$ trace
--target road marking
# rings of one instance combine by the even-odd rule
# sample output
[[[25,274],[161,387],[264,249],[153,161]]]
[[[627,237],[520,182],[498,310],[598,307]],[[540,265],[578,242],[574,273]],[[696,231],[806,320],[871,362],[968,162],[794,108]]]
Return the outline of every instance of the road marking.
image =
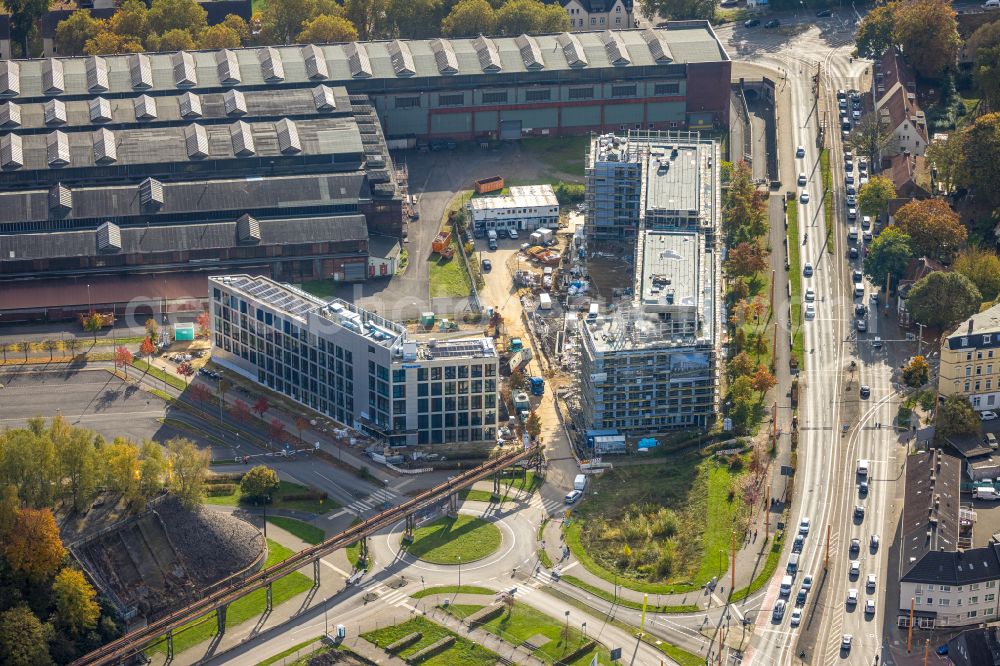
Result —
[[[339,511],[327,517],[327,520],[332,520],[338,517],[347,513],[352,513],[350,509],[345,507]]]
[[[321,558],[320,560],[322,564],[328,567],[345,578],[349,577],[349,574],[343,571],[326,560]]]
[[[579,564],[579,560],[576,560],[561,568],[561,572],[565,572],[571,569]]]

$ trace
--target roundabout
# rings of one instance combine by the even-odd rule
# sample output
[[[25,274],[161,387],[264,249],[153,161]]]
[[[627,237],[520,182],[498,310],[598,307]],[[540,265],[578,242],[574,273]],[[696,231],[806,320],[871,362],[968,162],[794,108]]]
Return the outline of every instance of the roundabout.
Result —
[[[495,553],[501,546],[503,539],[500,529],[493,524],[481,518],[460,513],[457,517],[443,516],[427,523],[415,530],[412,541],[402,546],[408,554],[424,562],[441,565],[478,561]]]

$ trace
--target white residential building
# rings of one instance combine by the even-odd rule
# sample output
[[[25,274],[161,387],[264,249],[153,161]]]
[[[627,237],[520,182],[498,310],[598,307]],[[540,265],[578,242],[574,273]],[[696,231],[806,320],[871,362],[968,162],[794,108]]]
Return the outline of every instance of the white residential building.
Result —
[[[530,231],[542,228],[558,228],[559,216],[559,203],[550,184],[519,186],[511,187],[508,195],[479,197],[471,199],[467,206],[474,227],[484,230],[523,230]]]
[[[564,0],[562,4],[569,16],[571,28],[574,32],[595,30],[614,29],[629,29],[635,27],[635,20],[633,8],[633,0]]]

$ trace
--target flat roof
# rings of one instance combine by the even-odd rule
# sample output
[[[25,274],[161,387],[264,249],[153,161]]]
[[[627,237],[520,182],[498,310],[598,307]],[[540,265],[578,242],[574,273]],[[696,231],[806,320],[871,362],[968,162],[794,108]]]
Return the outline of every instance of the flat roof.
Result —
[[[700,235],[696,232],[670,231],[647,231],[640,235],[641,261],[636,268],[636,293],[643,307],[666,307],[695,309],[699,304],[703,279],[701,272],[701,256],[704,250]]]
[[[680,211],[686,213],[690,211],[698,211],[700,202],[701,165],[699,159],[699,147],[692,145],[678,145],[675,152],[670,146],[656,146],[651,148],[646,171],[645,192],[645,209],[659,211]]]
[[[676,21],[657,29],[583,32],[510,37],[388,41],[233,49],[221,68],[216,50],[185,52],[144,54],[148,60],[130,55],[103,55],[101,64],[94,66],[92,57],[71,57],[15,61],[19,66],[16,90],[7,91],[8,96],[23,98],[47,98],[59,95],[90,97],[95,94],[94,80],[88,81],[88,68],[107,72],[97,88],[101,95],[184,89],[302,86],[322,82],[352,83],[370,80],[393,80],[424,77],[495,76],[501,82],[505,75],[577,69],[619,69],[729,60],[725,50],[708,21]],[[52,79],[53,60],[63,75]]]
[[[540,185],[516,186],[509,188],[509,195],[477,197],[472,198],[469,203],[470,207],[474,210],[496,210],[512,208],[530,208],[559,206],[559,203],[550,184],[546,184]]]

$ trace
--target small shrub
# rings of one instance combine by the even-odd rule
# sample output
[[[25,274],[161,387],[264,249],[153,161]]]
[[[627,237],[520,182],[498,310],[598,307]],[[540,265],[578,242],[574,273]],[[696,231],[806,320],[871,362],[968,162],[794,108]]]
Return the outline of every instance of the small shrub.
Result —
[[[205,494],[212,497],[219,496],[224,496],[233,494],[235,491],[237,486],[233,483],[214,483],[206,485]]]
[[[326,500],[328,496],[327,492],[313,491],[300,493],[293,493],[281,495],[280,499],[283,501],[309,501]]]

